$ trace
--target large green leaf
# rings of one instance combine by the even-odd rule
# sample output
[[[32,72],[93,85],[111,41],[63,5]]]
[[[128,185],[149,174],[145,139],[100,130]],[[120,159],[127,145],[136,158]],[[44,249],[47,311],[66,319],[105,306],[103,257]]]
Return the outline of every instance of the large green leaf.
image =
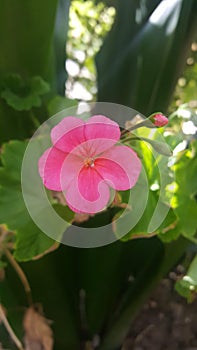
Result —
[[[96,59],[98,75],[98,100],[103,101],[114,102],[130,106],[147,115],[157,110],[166,110],[178,77],[182,69],[186,59],[192,36],[195,32],[197,25],[197,4],[196,0],[158,1],[154,0],[141,2],[126,0],[118,0],[116,3],[116,17],[114,25]]]
[[[0,31],[1,35],[0,40],[1,55],[0,60],[0,77],[7,73],[17,73],[23,76],[31,76],[40,75],[45,78],[48,76],[50,68],[51,52],[51,45],[53,37],[55,18],[58,0],[29,1],[25,2],[21,0],[14,2],[10,0],[0,0]]]
[[[65,76],[65,47],[68,22],[69,4],[70,0],[52,0],[46,1],[30,0],[26,2],[19,0],[15,2],[4,0],[0,0],[0,48],[1,52],[0,63],[0,85],[7,75],[13,74],[17,74],[23,79],[27,80],[33,77],[38,76],[50,83],[51,93],[59,91],[64,96]],[[37,107],[40,105],[39,88],[34,86],[34,96],[27,99],[19,100],[18,96],[21,93],[16,91],[13,96],[13,91],[3,91],[0,101],[0,143],[13,139],[23,139],[32,135],[35,128],[34,122],[37,118],[41,122],[47,118],[46,110],[43,104],[39,109],[28,111],[31,107]],[[27,110],[19,113],[11,108],[8,104],[15,107],[19,110]]]
[[[15,257],[19,260],[28,260],[47,251],[54,243],[54,241],[43,233],[36,225],[33,221],[25,205],[22,194],[21,183],[21,168],[23,157],[27,144],[27,142],[13,141],[3,146],[1,158],[3,165],[0,169],[0,223],[6,225],[11,230],[16,232],[16,242]],[[53,207],[61,216],[70,215],[67,211],[67,208],[60,205],[54,204]],[[69,219],[72,220],[72,214]],[[28,179],[31,183],[31,178]]]
[[[197,203],[196,199],[197,189],[197,159],[196,155],[197,151],[197,143],[195,140],[191,145],[190,149],[185,151],[182,156],[174,166],[176,181],[177,184],[172,202],[173,207],[176,214],[179,219],[179,223],[182,234],[189,238],[193,237],[197,231],[197,224],[196,220],[197,214]]]
[[[141,157],[141,161],[144,169],[141,174],[135,187],[131,191],[131,196],[129,206],[120,220],[114,223],[114,227],[117,237],[121,237],[121,232],[126,220],[136,224],[128,230],[128,233],[122,238],[125,242],[129,239],[143,236],[147,237],[167,231],[170,227],[175,225],[177,218],[170,205],[172,195],[167,195],[166,188],[173,180],[173,173],[168,164],[169,158],[163,155],[170,155],[171,153],[170,147],[166,144],[165,140],[159,131],[154,132],[149,129],[143,127],[135,131],[134,140],[137,136],[137,140],[134,145],[137,152]],[[140,216],[137,222],[135,222],[136,214]],[[138,210],[135,214],[134,208],[138,206]],[[117,218],[121,213],[116,213]]]
[[[37,255],[42,253],[54,244],[54,242],[40,231],[33,222],[25,206],[22,195],[21,184],[21,166],[23,157],[27,143],[25,142],[20,142],[14,141],[4,145],[2,152],[2,160],[3,166],[0,170],[0,223],[5,224],[9,229],[17,232],[16,241],[16,248],[15,255],[20,260],[27,260]]]

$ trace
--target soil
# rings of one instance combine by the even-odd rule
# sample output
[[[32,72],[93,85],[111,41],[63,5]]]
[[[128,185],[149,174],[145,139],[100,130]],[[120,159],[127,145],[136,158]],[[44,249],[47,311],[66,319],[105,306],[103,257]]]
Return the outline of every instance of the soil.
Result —
[[[121,350],[197,350],[197,298],[192,304],[188,304],[186,300],[177,293],[174,288],[175,281],[183,272],[183,267],[179,265],[176,270],[172,272],[164,279],[161,282],[134,321],[130,332]],[[2,349],[1,344],[0,345],[0,350]]]
[[[192,304],[188,304],[186,300],[177,294],[177,293],[174,289],[174,284],[178,274],[182,267],[178,266],[177,270],[169,274],[168,278],[162,280],[162,281],[149,300],[144,306],[140,313],[136,318],[134,322],[130,333],[121,350],[197,350],[197,299]]]

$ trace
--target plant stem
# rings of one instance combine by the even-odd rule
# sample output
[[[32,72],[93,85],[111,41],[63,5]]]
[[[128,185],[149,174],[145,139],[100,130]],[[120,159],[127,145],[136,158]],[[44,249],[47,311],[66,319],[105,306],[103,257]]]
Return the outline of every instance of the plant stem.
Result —
[[[130,136],[130,137],[123,139],[121,139],[125,142],[136,140],[138,140],[142,141],[144,139],[136,136]]]
[[[141,122],[138,123],[130,127],[125,129],[121,134],[122,134],[122,136],[126,133],[127,133],[142,127],[152,128],[156,128],[154,124],[148,119],[150,118],[147,118]]]
[[[5,254],[8,260],[16,272],[23,285],[27,298],[27,300],[30,307],[33,303],[31,288],[27,278],[25,274],[20,266],[16,261],[13,256],[8,249],[5,249]]]
[[[1,304],[0,305],[0,323],[1,321],[4,325],[11,338],[15,344],[16,346],[19,350],[23,350],[24,349],[22,344],[18,338],[17,337],[10,325],[7,319],[3,310],[3,308]]]

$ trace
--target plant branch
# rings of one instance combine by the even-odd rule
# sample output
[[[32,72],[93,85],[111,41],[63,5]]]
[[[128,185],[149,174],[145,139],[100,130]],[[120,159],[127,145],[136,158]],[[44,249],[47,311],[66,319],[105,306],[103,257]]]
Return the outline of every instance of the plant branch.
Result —
[[[23,346],[19,339],[17,337],[9,323],[5,315],[2,305],[0,303],[0,320],[4,325],[11,338],[15,344],[18,349],[20,350],[24,350]]]
[[[14,269],[22,283],[27,297],[27,300],[30,307],[33,303],[31,288],[27,278],[24,272],[20,266],[16,261],[13,256],[8,249],[5,249],[5,254],[8,260]]]

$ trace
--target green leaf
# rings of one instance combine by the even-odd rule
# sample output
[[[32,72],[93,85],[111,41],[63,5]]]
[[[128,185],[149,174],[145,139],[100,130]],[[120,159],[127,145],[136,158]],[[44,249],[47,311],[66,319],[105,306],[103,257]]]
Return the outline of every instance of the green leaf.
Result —
[[[197,5],[196,0],[164,1],[144,1],[144,2],[125,0],[126,1],[118,0],[115,2],[116,14],[115,22],[96,59],[98,75],[98,100],[103,101],[114,102],[129,106],[147,115],[152,113],[157,110],[161,110],[165,112],[170,101],[178,77],[185,64],[192,37],[196,35],[197,17]]]
[[[65,109],[76,106],[77,105],[77,101],[69,99],[68,98],[57,95],[50,100],[48,104],[48,111],[50,116],[52,116],[57,113],[60,112]]]
[[[30,216],[25,220],[28,220],[28,223],[24,226],[20,227],[16,232],[16,240],[14,256],[18,261],[27,261],[32,259],[35,257],[40,255],[44,253],[52,247],[55,242],[50,238],[47,236],[35,225]]]
[[[178,219],[175,215],[174,211],[171,209],[169,213],[173,213],[175,221],[171,223],[168,223],[170,224],[165,226],[167,227],[162,228],[159,234],[159,238],[165,243],[170,243],[170,242],[178,239],[181,234],[181,229],[180,225],[178,221]]]
[[[158,195],[156,192],[150,191],[149,194],[148,201],[146,205],[146,207],[142,216],[135,226],[122,238],[123,241],[127,241],[131,239],[145,237],[151,237],[151,236],[159,234],[159,233],[169,231],[172,226],[176,225],[177,218],[174,213],[172,209],[170,209],[163,221],[157,228],[155,232],[150,232],[149,227],[151,221],[155,212],[158,200]],[[118,231],[119,227],[115,225],[115,233],[118,234]],[[171,237],[170,241],[174,239]],[[168,211],[167,205],[165,209],[167,209]],[[117,218],[118,216],[120,214],[117,214]],[[120,229],[121,231],[121,226]]]
[[[183,278],[176,282],[175,287],[175,288],[180,295],[186,298],[188,302],[192,302],[194,299],[197,292],[197,256],[195,256],[195,257],[191,263],[187,273]]]
[[[121,237],[122,226],[126,220],[134,223],[136,216],[134,209],[139,206],[137,211],[137,215],[141,213],[142,215],[131,230],[131,227],[123,240],[127,241],[129,239],[141,237],[147,237],[165,232],[166,232],[176,225],[178,220],[172,209],[170,204],[173,195],[166,190],[173,180],[173,173],[168,164],[168,158],[158,154],[158,151],[169,155],[170,149],[162,135],[158,130],[150,130],[146,128],[141,128],[136,130],[134,134],[137,138],[135,142],[135,148],[138,154],[140,155],[144,173],[140,174],[144,176],[144,183],[141,183],[137,191],[138,183],[131,192],[131,197],[133,201],[127,211],[122,218],[114,223],[114,227],[117,237]],[[119,217],[122,212],[120,212],[116,215],[115,219]],[[147,143],[151,143],[154,147],[150,147]],[[144,204],[144,212],[140,213]],[[147,199],[145,199],[145,191],[147,194]],[[147,183],[145,186],[145,177]]]
[[[52,51],[52,47],[56,13],[58,1],[56,0],[43,0],[42,2],[38,0],[25,2],[21,0],[14,2],[10,0],[0,2],[0,31],[2,34],[0,40],[0,46],[1,50],[4,54],[0,56],[0,77],[4,74],[12,72],[16,72],[24,77],[30,77],[39,75],[46,79],[48,78],[52,70],[51,63],[53,62]],[[9,17],[9,24],[7,20]]]
[[[150,144],[155,150],[156,151],[160,154],[166,156],[172,156],[172,151],[167,143],[163,142],[150,139],[142,137],[141,138],[141,139]]]
[[[36,256],[41,254],[48,250],[54,243],[54,241],[42,232],[33,221],[28,212],[23,199],[21,187],[21,168],[23,157],[27,144],[26,142],[13,141],[4,145],[2,151],[2,161],[3,167],[0,168],[0,223],[6,225],[8,229],[16,232],[15,257],[18,260],[22,261],[29,260]],[[68,210],[63,206],[59,204],[53,204],[54,208],[59,215],[71,221],[72,219],[71,210],[68,217]],[[49,218],[49,224],[51,219]]]
[[[174,171],[175,171],[176,185],[174,196],[172,200],[172,205],[177,216],[179,220],[180,229],[183,235],[189,239],[193,237],[197,230],[196,218],[197,216],[197,202],[195,197],[197,193],[197,159],[196,155],[197,147],[197,140],[191,144],[190,149],[185,151],[182,156],[173,167]]]
[[[40,107],[42,102],[41,96],[49,92],[50,88],[48,83],[44,81],[41,77],[37,76],[25,81],[19,75],[15,74],[10,74],[4,81],[1,96],[7,103],[10,106],[14,109],[18,111],[26,111],[30,110],[34,107]]]
[[[59,18],[56,17],[59,0],[30,0],[26,2],[19,0],[16,3],[11,0],[0,1],[0,50],[3,54],[0,55],[0,83],[9,73],[16,73],[24,79],[30,79],[31,77],[40,76],[45,81],[50,82],[51,92],[57,93],[57,86],[56,65],[61,65],[61,71],[65,70],[65,59],[58,63],[56,61],[63,52],[65,57],[65,40],[60,42],[57,33],[54,33],[55,25],[56,21],[58,29],[62,38],[63,35],[62,28],[59,24]],[[32,121],[32,115],[31,111],[22,111],[15,110],[6,103],[5,99],[0,98],[0,143],[7,141],[11,139],[24,139],[32,136],[32,133],[35,129],[35,125]],[[35,117],[41,123],[47,118],[45,106],[42,105],[41,108],[34,110]],[[67,9],[65,13],[62,12],[62,22],[65,15],[65,22],[68,22],[68,16],[69,0],[63,0],[67,5]],[[63,76],[59,68],[60,78]],[[55,42],[58,47],[54,47],[54,40]],[[40,104],[36,100],[34,104]]]
[[[43,234],[33,222],[26,208],[23,200],[20,181],[22,160],[27,144],[26,142],[13,141],[4,145],[2,153],[2,160],[3,166],[0,170],[0,223],[6,225],[11,230],[16,232],[16,248],[15,255],[18,260],[28,260],[48,249],[54,242],[50,238]]]

